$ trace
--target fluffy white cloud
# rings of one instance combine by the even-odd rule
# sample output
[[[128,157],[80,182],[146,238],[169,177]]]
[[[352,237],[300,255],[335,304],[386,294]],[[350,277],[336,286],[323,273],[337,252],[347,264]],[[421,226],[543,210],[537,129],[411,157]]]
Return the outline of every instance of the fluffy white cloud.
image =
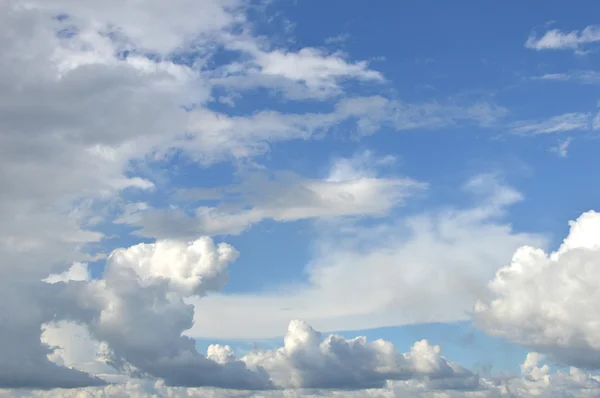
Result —
[[[367,397],[390,398],[401,396],[424,398],[490,398],[513,397],[525,398],[542,397],[556,397],[589,398],[596,397],[600,392],[600,377],[575,368],[570,368],[568,372],[552,372],[547,364],[540,364],[545,359],[537,353],[533,352],[528,354],[524,362],[521,366],[522,372],[521,376],[485,379],[469,372],[458,372],[454,378],[433,379],[423,374],[407,380],[388,380],[383,387],[357,390],[340,389],[302,389],[294,388],[255,392],[251,391],[225,389],[172,387],[166,385],[161,381],[130,380],[102,387],[92,387],[79,389],[46,391],[8,390],[0,390],[0,397],[5,398],[38,398],[54,397],[58,394],[62,397],[96,397],[100,398],[119,397],[157,398],[226,397],[288,398],[293,397]],[[428,362],[435,356],[434,362],[448,364],[456,369],[461,369],[459,365],[446,361],[433,347],[433,354],[426,360],[423,352],[415,353],[414,346],[410,353],[398,354],[404,359],[419,355]],[[326,348],[324,355],[331,356],[332,349]],[[427,352],[431,355],[432,347],[428,346]],[[226,353],[227,349],[218,348]],[[426,346],[423,342],[417,343]]]
[[[289,325],[282,348],[275,350],[254,351],[242,359],[251,367],[261,366],[268,372],[276,384],[284,387],[303,388],[327,388],[350,389],[382,388],[387,380],[399,380],[425,378],[438,380],[452,380],[457,388],[468,389],[478,388],[478,376],[456,364],[449,362],[440,355],[440,347],[431,345],[425,340],[415,343],[410,352],[405,354],[398,353],[392,344],[381,339],[370,343],[362,336],[349,340],[337,335],[331,335],[325,338],[303,321],[292,321]],[[462,386],[458,386],[457,379],[462,380]]]
[[[506,207],[520,200],[522,196],[513,189],[500,183],[493,175],[483,175],[472,179],[463,189],[480,199],[480,205],[463,209],[448,209],[410,216],[399,220],[392,218],[388,222],[369,227],[350,222],[316,226],[318,232],[314,259],[306,267],[307,281],[291,285],[271,286],[263,292],[252,294],[213,294],[200,300],[188,300],[196,306],[195,326],[187,333],[191,336],[209,338],[261,338],[278,336],[290,317],[303,319],[323,331],[352,330],[416,323],[453,321],[467,319],[474,301],[486,292],[486,284],[516,249],[524,244],[545,245],[544,239],[538,235],[517,232],[500,220]]]
[[[600,342],[597,331],[600,320],[595,309],[599,300],[600,282],[596,270],[600,264],[600,214],[588,211],[571,224],[570,233],[557,251],[547,254],[543,250],[528,246],[521,247],[515,252],[511,264],[500,269],[489,286],[491,298],[479,301],[475,307],[474,315],[477,322],[488,333],[505,337],[547,354],[562,364],[599,369]]]
[[[595,25],[591,25],[586,27],[581,31],[564,32],[558,29],[553,29],[548,31],[540,37],[532,35],[528,38],[525,45],[528,48],[540,51],[541,50],[579,50],[586,45],[600,41],[600,26]]]
[[[163,379],[167,385],[198,386],[215,386],[251,389],[269,388],[270,384],[268,376],[259,369],[250,372],[240,361],[215,362],[198,353],[193,339],[182,336],[182,332],[193,325],[193,307],[183,302],[183,298],[202,295],[209,291],[219,290],[228,281],[227,266],[237,258],[237,250],[224,243],[217,245],[209,238],[201,238],[193,242],[161,241],[151,244],[138,244],[126,249],[115,250],[108,257],[102,279],[92,281],[82,287],[80,294],[82,304],[95,310],[90,319],[84,319],[93,338],[107,344],[107,362],[121,372],[139,377],[146,375]]]

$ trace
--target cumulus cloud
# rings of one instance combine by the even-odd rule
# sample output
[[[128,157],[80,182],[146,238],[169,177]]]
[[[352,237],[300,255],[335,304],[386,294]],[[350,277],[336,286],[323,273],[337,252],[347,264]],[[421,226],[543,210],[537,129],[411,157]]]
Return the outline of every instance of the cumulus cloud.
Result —
[[[587,45],[598,42],[600,41],[600,26],[594,25],[589,25],[581,31],[574,30],[570,32],[564,32],[558,29],[549,30],[540,37],[533,34],[528,38],[524,47],[540,51],[543,50],[573,50],[577,51]]]
[[[235,248],[199,234],[239,232],[263,219],[286,221],[311,218],[384,215],[424,185],[408,178],[382,177],[375,171],[391,159],[339,159],[323,180],[281,174],[272,182],[259,173],[251,175],[246,186],[224,187],[225,195],[242,192],[251,208],[197,207],[192,225],[185,219],[176,229],[192,241],[165,239],[114,250],[106,261],[102,275],[93,281],[86,262],[99,258],[90,252],[90,244],[104,243],[106,236],[96,228],[108,206],[123,205],[124,212],[113,222],[135,224],[138,216],[154,209],[142,199],[129,204],[126,193],[142,196],[157,188],[154,177],[139,172],[149,161],[169,159],[175,151],[202,165],[264,154],[273,142],[316,138],[349,121],[355,136],[371,135],[387,126],[395,130],[438,129],[463,124],[491,127],[508,113],[503,107],[484,102],[465,103],[437,102],[409,103],[382,97],[343,96],[346,80],[386,84],[382,74],[345,54],[308,47],[292,51],[251,35],[252,25],[246,16],[247,2],[234,0],[119,1],[21,0],[0,3],[0,187],[0,388],[24,388],[4,392],[10,396],[78,395],[103,396],[220,396],[224,391],[194,387],[213,386],[251,390],[284,387],[378,387],[373,394],[420,393],[469,389],[486,389],[489,383],[441,356],[439,347],[421,341],[409,353],[399,354],[388,342],[322,336],[304,323],[293,322],[282,349],[236,357],[230,347],[213,345],[205,355],[197,352],[194,339],[185,335],[270,336],[283,330],[281,307],[286,305],[326,330],[463,318],[467,306],[505,255],[524,243],[544,245],[540,236],[518,233],[499,220],[506,206],[521,199],[518,193],[486,176],[472,180],[466,189],[483,195],[486,205],[425,214],[371,228],[340,220],[342,235],[324,227],[307,283],[287,290],[288,295],[229,296],[216,294],[228,280],[228,266],[238,257]],[[282,92],[289,99],[336,99],[330,111],[288,114],[275,111],[230,115],[210,110],[215,92],[224,88],[231,99],[256,86]],[[232,62],[214,67],[213,60],[226,51],[236,53]],[[528,361],[527,374],[545,381],[547,374]],[[87,387],[82,390],[28,392],[26,388]],[[573,371],[579,385],[593,388],[594,378]],[[579,45],[592,41],[593,30],[576,35]],[[177,235],[158,222],[153,235]],[[555,343],[544,340],[545,346],[526,343],[541,351]],[[225,315],[228,308],[237,311],[234,322]],[[580,347],[596,349],[592,337]],[[549,354],[565,360],[564,354],[546,349]],[[102,386],[126,379],[126,384]]]
[[[368,397],[389,398],[403,396],[427,398],[431,397],[456,398],[486,398],[517,397],[522,398],[566,396],[576,398],[588,398],[597,396],[600,392],[600,377],[577,368],[570,368],[568,372],[554,371],[544,362],[544,356],[534,352],[529,353],[521,366],[521,376],[509,376],[501,378],[483,378],[467,371],[462,371],[460,366],[439,356],[438,349],[422,341],[415,344],[409,353],[395,354],[409,361],[425,361],[429,363],[446,363],[456,371],[455,377],[430,378],[428,371],[415,373],[416,377],[405,380],[388,380],[383,387],[356,390],[348,389],[314,389],[294,388],[265,391],[232,390],[228,389],[176,387],[166,385],[161,381],[137,380],[133,379],[101,387],[91,387],[73,390],[36,391],[26,390],[0,390],[0,397],[44,398],[57,396],[66,397],[104,397],[167,397],[171,398],[196,397],[259,397],[263,398],[302,397]],[[332,346],[327,346],[320,355],[334,360]],[[212,348],[229,357],[229,351],[223,347]],[[339,343],[336,349],[349,346],[354,340],[344,340],[348,346]],[[427,347],[425,351],[414,348],[418,346]],[[339,337],[329,336],[322,343],[334,337],[341,341]],[[285,351],[284,346],[276,352]],[[293,370],[295,364],[288,364]]]
[[[306,388],[326,388],[351,389],[382,388],[387,380],[398,380],[422,378],[437,379],[461,379],[464,384],[458,388],[471,389],[478,387],[478,376],[456,364],[449,362],[440,355],[440,347],[431,345],[425,340],[415,343],[410,352],[405,354],[398,353],[392,344],[381,339],[370,343],[363,337],[348,339],[335,335],[324,337],[303,321],[292,321],[289,325],[282,348],[275,350],[254,351],[242,359],[250,366],[260,366],[269,372],[275,383],[283,387]]]
[[[200,300],[188,300],[196,306],[196,325],[188,332],[190,336],[208,338],[265,338],[278,336],[290,317],[303,319],[323,331],[352,330],[417,323],[454,321],[467,319],[476,298],[485,293],[487,283],[516,249],[524,244],[545,245],[545,239],[539,235],[516,232],[502,218],[508,207],[522,199],[520,193],[502,183],[497,176],[491,174],[474,177],[464,186],[464,190],[475,197],[477,206],[459,209],[446,209],[408,216],[399,220],[393,217],[375,226],[365,226],[359,223],[347,222],[316,226],[315,255],[306,267],[307,281],[291,285],[273,286],[255,294],[213,294]]]
[[[219,290],[228,280],[227,266],[237,258],[238,252],[229,245],[222,243],[217,245],[209,238],[201,238],[192,242],[160,241],[150,244],[139,244],[128,248],[113,251],[107,260],[102,279],[91,281],[81,290],[81,296],[95,312],[87,322],[92,338],[107,343],[107,362],[118,370],[139,377],[148,376],[160,378],[168,385],[195,386],[214,386],[253,389],[269,388],[270,382],[268,376],[260,370],[250,371],[238,360],[215,362],[197,352],[194,340],[188,337],[182,336],[182,332],[192,327],[194,307],[184,303],[183,298],[202,295],[209,291]]]
[[[600,343],[597,332],[598,316],[595,310],[600,284],[595,270],[600,262],[600,214],[590,211],[580,216],[577,220],[570,223],[571,228],[569,234],[557,251],[547,254],[544,250],[529,246],[520,247],[514,254],[511,263],[498,271],[489,286],[491,297],[487,300],[479,300],[475,307],[474,316],[479,326],[492,335],[497,335],[525,345],[536,351],[547,354],[560,363],[578,367],[598,369],[600,365],[599,357]]]
[[[233,364],[242,369],[250,369],[268,376],[273,385],[266,384],[262,388],[289,389],[327,389],[360,390],[385,387],[389,380],[428,382],[429,388],[436,390],[474,390],[480,388],[478,375],[443,357],[439,346],[432,345],[426,340],[416,342],[407,353],[399,353],[392,343],[382,340],[368,342],[364,336],[348,339],[338,335],[324,336],[303,321],[290,321],[282,348],[266,350],[256,349],[238,359],[229,346],[213,345],[208,347],[206,361],[217,367],[228,368],[229,376],[235,378],[241,376],[233,370]],[[84,326],[71,323],[61,323],[46,327],[42,338],[57,347],[50,357],[55,362],[96,373],[118,384],[123,383],[108,367],[108,360],[102,351],[109,349],[91,338]],[[231,379],[226,387],[236,387],[236,380]],[[249,387],[241,384],[242,389]]]

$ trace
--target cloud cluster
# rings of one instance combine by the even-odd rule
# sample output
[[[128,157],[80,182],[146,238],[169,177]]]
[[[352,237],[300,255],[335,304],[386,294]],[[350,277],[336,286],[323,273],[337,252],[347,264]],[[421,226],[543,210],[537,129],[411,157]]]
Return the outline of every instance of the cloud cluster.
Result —
[[[207,385],[251,389],[268,388],[270,384],[268,377],[260,369],[255,372],[248,370],[241,362],[234,360],[220,363],[213,361],[198,353],[193,339],[181,335],[193,325],[193,306],[184,303],[183,298],[203,295],[207,292],[220,289],[228,281],[227,266],[237,258],[237,251],[226,243],[217,245],[209,238],[202,238],[192,242],[161,241],[151,244],[139,244],[126,249],[115,250],[108,258],[102,279],[91,281],[82,288],[81,295],[95,311],[92,318],[86,322],[92,337],[107,344],[109,350],[108,361],[120,371],[139,376],[147,375],[160,378],[168,385],[203,386]]]
[[[95,317],[94,312],[98,310],[82,292],[87,274],[79,265],[68,270],[69,264],[98,259],[87,249],[105,238],[104,234],[93,228],[99,209],[107,203],[121,200],[124,190],[140,192],[156,188],[153,182],[136,174],[131,165],[150,159],[162,159],[178,147],[197,153],[196,158],[220,145],[228,155],[245,156],[252,151],[236,151],[238,143],[230,136],[229,146],[211,142],[207,134],[198,139],[201,145],[185,145],[187,134],[197,137],[203,132],[190,129],[192,116],[181,105],[205,105],[211,101],[211,85],[204,75],[205,61],[218,51],[212,43],[225,41],[234,28],[246,23],[242,3],[233,0],[175,1],[166,6],[160,1],[139,2],[63,1],[11,0],[0,3],[0,121],[0,219],[0,322],[0,386],[75,386],[101,383],[97,379],[71,369],[58,367],[47,359],[49,348],[40,342],[41,326],[58,321],[94,321],[95,333],[110,335],[107,318]],[[123,307],[110,309],[112,320],[125,321],[136,314],[126,299],[139,299],[142,306],[140,313],[156,319],[158,311],[172,309],[179,319],[172,330],[160,330],[171,338],[187,322],[191,309],[173,299],[174,289],[194,289],[196,269],[184,269],[179,275],[161,274],[158,268],[150,269],[161,278],[144,279],[145,266],[118,268],[113,258],[104,282],[95,282],[97,299],[109,294]],[[314,55],[334,69],[340,60]],[[178,62],[185,53],[194,55],[195,63]],[[124,282],[118,278],[124,274],[133,276],[132,281]],[[265,66],[272,71],[277,60],[271,59]],[[142,291],[140,297],[133,297],[130,289]],[[343,78],[343,70],[334,70],[336,78]],[[244,143],[251,147],[257,144],[250,140]]]
[[[381,339],[370,343],[363,337],[348,339],[335,335],[331,335],[323,339],[320,333],[302,321],[291,321],[284,339],[284,347],[274,350],[254,351],[242,359],[251,367],[259,366],[267,370],[277,385],[295,388],[316,388],[357,389],[382,388],[387,380],[400,380],[425,378],[450,381],[449,385],[438,384],[440,389],[451,386],[461,389],[472,389],[478,387],[478,376],[456,364],[449,362],[440,355],[440,347],[431,345],[425,340],[415,343],[410,352],[405,354],[398,353],[392,344]],[[462,383],[455,383],[459,378]]]
[[[205,386],[229,388],[227,395],[292,395],[385,396],[408,395],[475,396],[552,394],[562,388],[598,393],[598,379],[573,367],[570,374],[550,374],[533,353],[523,367],[524,378],[511,380],[511,387],[484,379],[442,356],[439,347],[420,340],[406,353],[399,353],[390,342],[322,335],[302,321],[291,322],[282,348],[236,356],[229,346],[212,345],[205,355],[197,351],[194,337],[268,337],[280,334],[292,314],[325,331],[422,322],[464,319],[475,298],[482,297],[474,312],[482,328],[516,341],[567,365],[597,369],[600,346],[594,314],[597,285],[594,270],[600,248],[598,214],[583,214],[559,250],[547,256],[541,249],[519,248],[511,266],[498,272],[488,292],[484,285],[517,247],[525,244],[544,246],[542,236],[518,232],[501,219],[506,207],[521,200],[521,194],[488,175],[474,177],[464,188],[485,204],[431,212],[369,226],[354,222],[357,217],[383,217],[428,185],[409,178],[383,176],[380,170],[394,160],[366,153],[336,160],[324,178],[307,178],[289,173],[247,172],[239,185],[183,192],[189,202],[202,202],[202,196],[225,202],[232,196],[243,198],[223,205],[197,205],[169,212],[129,198],[156,190],[158,176],[140,171],[151,162],[170,160],[175,153],[204,167],[225,160],[247,160],[268,151],[273,143],[299,139],[318,139],[346,122],[349,136],[369,136],[386,127],[396,131],[434,129],[465,125],[490,127],[507,116],[507,109],[489,102],[431,101],[411,103],[378,95],[364,96],[348,92],[348,81],[386,85],[384,74],[372,69],[367,61],[350,59],[349,55],[308,46],[292,51],[255,34],[247,10],[257,5],[243,0],[119,0],[11,0],[0,2],[0,347],[0,389],[0,396],[220,396],[226,393]],[[237,234],[266,219],[285,222],[303,219],[321,221],[314,259],[307,267],[307,281],[278,293],[227,295],[218,293],[228,281],[228,268],[239,255],[233,247],[201,235]],[[215,102],[231,104],[256,88],[278,93],[288,100],[320,100],[324,110],[298,113],[269,110],[225,113],[215,109]],[[107,240],[97,223],[138,225],[143,236],[161,239],[112,250],[100,275],[93,278],[87,264],[104,256],[89,249]],[[526,46],[537,49],[579,49],[599,40],[598,27],[591,26],[580,32],[549,31],[541,38],[531,38]],[[600,124],[589,114],[570,113],[546,121],[516,124],[515,133],[545,133],[590,128]],[[26,389],[79,388],[83,389],[31,392]],[[101,217],[120,205],[124,214]],[[368,389],[364,391],[322,391],[318,389]]]
[[[478,384],[469,384],[465,390],[461,384],[470,378],[458,377],[459,384],[449,386],[447,378],[441,379],[444,384],[439,384],[436,379],[426,378],[387,381],[383,387],[358,390],[322,389],[281,389],[259,392],[225,389],[170,387],[159,381],[129,380],[118,384],[74,390],[37,391],[21,390],[0,390],[0,397],[13,398],[41,398],[52,397],[58,394],[63,397],[96,397],[100,398],[125,397],[164,397],[177,398],[206,397],[260,397],[264,398],[301,397],[367,397],[390,398],[401,396],[419,397],[462,398],[490,398],[513,397],[523,398],[544,397],[558,397],[589,398],[597,396],[600,392],[600,378],[576,368],[570,368],[568,372],[558,371],[554,373],[547,364],[543,364],[544,357],[536,352],[530,352],[521,366],[522,372],[520,376],[487,379],[474,377]]]
[[[543,236],[515,231],[501,219],[508,207],[520,201],[521,194],[505,184],[495,175],[485,174],[473,178],[464,185],[464,191],[475,198],[476,205],[464,208],[443,209],[369,226],[351,220],[318,225],[314,256],[306,268],[307,281],[289,286],[268,286],[265,291],[252,294],[214,294],[199,300],[189,300],[194,304],[196,325],[189,332],[190,336],[206,338],[266,338],[278,336],[291,317],[305,320],[323,331],[351,330],[429,322],[448,322],[467,319],[475,300],[486,293],[486,284],[517,248],[523,245],[546,245]]]

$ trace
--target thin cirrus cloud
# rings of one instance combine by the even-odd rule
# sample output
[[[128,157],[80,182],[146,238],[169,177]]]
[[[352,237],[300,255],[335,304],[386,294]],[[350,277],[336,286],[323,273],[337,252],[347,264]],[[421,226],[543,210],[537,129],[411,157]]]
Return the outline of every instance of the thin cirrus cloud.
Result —
[[[534,80],[550,81],[563,82],[574,82],[582,84],[591,85],[595,85],[600,84],[600,72],[593,70],[580,70],[576,71],[562,73],[550,73],[538,76],[533,77]]]
[[[529,121],[520,121],[513,124],[511,131],[516,134],[529,135],[549,134],[573,131],[586,131],[598,129],[598,125],[596,121],[598,117],[594,117],[591,113],[567,113],[551,117],[549,119],[538,121],[533,120]]]

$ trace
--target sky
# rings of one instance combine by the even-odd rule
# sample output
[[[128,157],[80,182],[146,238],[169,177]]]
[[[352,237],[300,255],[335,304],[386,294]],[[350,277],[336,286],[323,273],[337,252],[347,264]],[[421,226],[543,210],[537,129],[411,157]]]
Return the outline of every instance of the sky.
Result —
[[[600,188],[593,177],[600,166],[600,68],[600,4],[594,1],[484,2],[313,0],[7,0],[0,2],[0,360],[0,397],[536,397],[600,397],[600,277]]]

